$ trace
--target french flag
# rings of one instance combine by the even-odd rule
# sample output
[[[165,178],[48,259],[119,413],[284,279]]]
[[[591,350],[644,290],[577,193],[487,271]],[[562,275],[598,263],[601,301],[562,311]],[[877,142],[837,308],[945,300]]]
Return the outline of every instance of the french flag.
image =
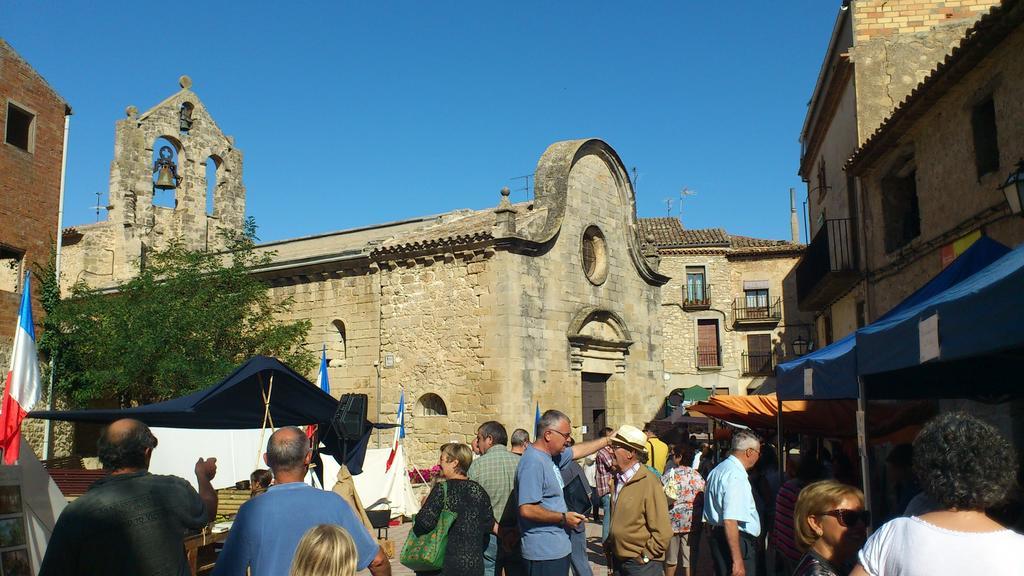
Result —
[[[396,457],[400,440],[405,438],[404,415],[405,411],[404,398],[404,389],[400,396],[400,400],[396,422],[398,426],[395,431],[392,448],[387,461],[386,468],[386,472],[389,471]]]
[[[0,414],[0,447],[3,451],[4,464],[11,465],[19,459],[21,432],[21,423],[30,409],[39,401],[41,393],[40,375],[31,306],[30,275],[26,274],[17,327],[14,340],[10,367],[7,375]]]

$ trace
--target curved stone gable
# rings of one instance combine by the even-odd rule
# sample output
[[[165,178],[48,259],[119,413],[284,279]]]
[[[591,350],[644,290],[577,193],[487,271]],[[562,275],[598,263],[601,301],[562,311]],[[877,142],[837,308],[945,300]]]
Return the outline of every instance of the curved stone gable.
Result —
[[[560,233],[570,202],[570,188],[573,172],[588,160],[597,159],[605,166],[623,209],[620,210],[621,228],[626,231],[625,238],[630,257],[638,274],[649,284],[659,286],[667,282],[668,278],[658,273],[655,267],[645,257],[640,248],[639,224],[636,212],[635,193],[623,163],[612,147],[600,139],[592,138],[556,142],[549,146],[540,158],[534,176],[535,208],[544,210],[547,217],[513,234],[514,238],[536,245],[543,245],[553,240]]]

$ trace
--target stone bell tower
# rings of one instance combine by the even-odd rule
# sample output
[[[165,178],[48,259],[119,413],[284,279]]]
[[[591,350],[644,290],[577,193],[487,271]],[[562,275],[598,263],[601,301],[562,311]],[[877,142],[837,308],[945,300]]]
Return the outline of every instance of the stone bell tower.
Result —
[[[224,134],[191,88],[191,79],[181,76],[179,91],[142,114],[132,105],[127,108],[126,117],[116,122],[114,156],[110,172],[108,221],[80,226],[65,231],[66,262],[62,267],[65,287],[81,280],[94,287],[114,286],[133,277],[144,263],[147,252],[165,247],[170,240],[180,238],[188,248],[215,251],[223,248],[220,229],[241,230],[244,222],[245,189],[242,183],[242,152],[234,147],[233,138]]]

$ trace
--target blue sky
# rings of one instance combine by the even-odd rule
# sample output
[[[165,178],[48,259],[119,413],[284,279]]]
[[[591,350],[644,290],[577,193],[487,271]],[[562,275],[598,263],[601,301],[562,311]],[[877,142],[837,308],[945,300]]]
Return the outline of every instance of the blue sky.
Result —
[[[95,191],[106,192],[113,149],[113,127],[130,103],[143,111],[177,90],[178,75],[191,75],[195,92],[243,152],[248,214],[256,218],[262,240],[287,238],[447,211],[497,205],[501,186],[513,187],[513,200],[526,199],[514,177],[532,173],[543,150],[555,140],[601,137],[617,150],[627,167],[636,167],[639,216],[666,216],[665,198],[678,199],[682,187],[697,191],[685,201],[683,223],[690,228],[721,226],[733,233],[773,238],[789,238],[788,187],[796,187],[799,203],[805,191],[797,175],[799,130],[841,0],[618,2],[272,2],[72,2],[9,0],[0,4],[0,34],[68,100],[74,110],[69,148],[65,225],[94,222]]]

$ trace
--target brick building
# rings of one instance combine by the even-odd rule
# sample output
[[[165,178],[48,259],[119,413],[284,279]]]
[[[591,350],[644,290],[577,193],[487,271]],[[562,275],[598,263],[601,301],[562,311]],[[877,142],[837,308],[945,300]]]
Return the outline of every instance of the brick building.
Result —
[[[815,314],[816,343],[822,346],[840,338],[877,317],[877,312],[868,313],[864,283],[864,262],[859,248],[865,227],[854,177],[843,170],[847,160],[964,36],[967,29],[999,0],[959,0],[952,2],[917,0],[844,0],[841,5],[801,130],[800,176],[807,184],[806,211],[809,243],[806,256],[797,267],[796,279],[799,307]]]
[[[0,135],[4,139],[0,144],[0,355],[6,367],[19,309],[24,276],[36,266],[45,266],[58,231],[65,124],[65,118],[72,113],[64,99],[24,60],[4,40],[0,38]],[[33,297],[34,317],[37,323],[42,319],[38,298]],[[35,284],[33,293],[40,288]]]
[[[1001,187],[1024,153],[1024,1],[1009,0],[977,22],[945,61],[932,72],[855,153],[846,167],[849,174],[859,180],[866,232],[861,243],[866,274],[868,310],[873,317],[880,316],[934,276],[961,251],[982,234],[1012,247],[1024,242],[1024,220],[1011,212]]]

